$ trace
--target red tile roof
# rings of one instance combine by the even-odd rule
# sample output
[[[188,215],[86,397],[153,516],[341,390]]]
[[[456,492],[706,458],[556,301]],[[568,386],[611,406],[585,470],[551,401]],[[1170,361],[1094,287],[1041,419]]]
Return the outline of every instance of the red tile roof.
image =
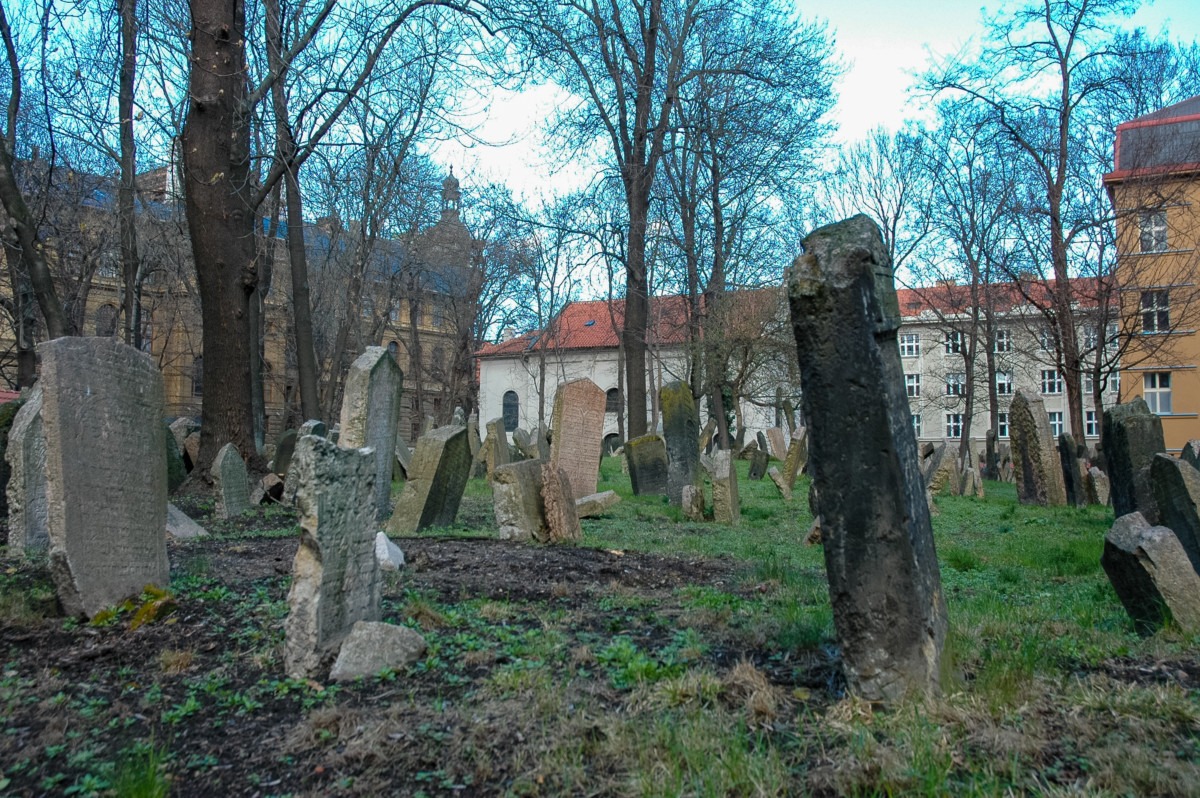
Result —
[[[1115,130],[1113,171],[1103,176],[1106,184],[1116,183],[1134,177],[1179,175],[1200,171],[1200,95],[1121,124]]]
[[[927,311],[943,314],[967,313],[974,304],[969,286],[951,283],[940,283],[924,287],[897,289],[898,301],[902,317],[909,318],[915,317]],[[983,296],[991,298],[995,311],[1006,312],[1027,303],[1026,294],[1040,304],[1049,304],[1055,281],[1028,280],[1023,282],[1025,292],[1020,291],[1013,283],[1007,281],[986,286]],[[1074,303],[1078,306],[1093,306],[1097,304],[1098,282],[1092,278],[1077,278],[1070,281]]]

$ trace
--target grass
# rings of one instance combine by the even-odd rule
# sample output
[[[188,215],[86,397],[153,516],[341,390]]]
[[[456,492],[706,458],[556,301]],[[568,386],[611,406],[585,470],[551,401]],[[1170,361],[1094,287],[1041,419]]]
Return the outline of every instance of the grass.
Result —
[[[177,612],[133,632],[126,612],[101,629],[45,618],[45,584],[22,570],[0,573],[0,624],[15,629],[50,623],[64,639],[123,641],[123,635],[160,635],[161,647],[146,663],[90,667],[85,677],[62,678],[14,648],[0,650],[0,719],[0,790],[161,796],[175,784],[204,785],[211,792],[456,795],[466,791],[516,796],[971,795],[1200,795],[1200,669],[1193,664],[1198,640],[1171,626],[1150,637],[1138,636],[1098,565],[1111,510],[1019,506],[1012,485],[988,483],[986,499],[939,497],[933,523],[950,626],[942,661],[942,696],[883,707],[845,696],[837,668],[837,643],[820,548],[802,542],[811,521],[804,478],[786,503],[769,480],[748,481],[746,463],[738,463],[743,522],[736,528],[686,521],[659,497],[634,497],[617,458],[604,459],[599,489],[615,489],[624,499],[604,517],[584,520],[584,547],[613,552],[614,572],[637,551],[667,557],[658,567],[696,561],[721,563],[719,577],[666,587],[562,579],[541,594],[483,595],[463,587],[420,587],[421,566],[415,562],[384,586],[384,618],[417,628],[429,643],[425,657],[409,669],[342,686],[282,678],[280,625],[286,612],[286,576],[245,584],[222,581],[211,551],[179,563],[172,589]],[[458,528],[429,532],[429,538],[490,536],[490,492],[484,480],[472,480]],[[247,764],[213,742],[197,745],[199,730],[252,728],[265,751]],[[234,546],[290,528],[292,517],[276,513],[255,529],[228,530]]]

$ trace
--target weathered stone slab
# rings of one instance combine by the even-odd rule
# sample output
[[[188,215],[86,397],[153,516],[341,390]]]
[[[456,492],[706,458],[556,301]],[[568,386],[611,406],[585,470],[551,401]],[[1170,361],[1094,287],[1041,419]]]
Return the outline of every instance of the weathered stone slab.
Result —
[[[286,487],[286,483],[277,473],[267,473],[256,484],[250,494],[250,505],[255,506],[265,503],[279,502],[283,500]]]
[[[680,505],[682,501],[682,489],[684,485],[695,484],[699,477],[699,448],[697,444],[699,425],[698,410],[690,387],[687,383],[676,381],[663,386],[659,392],[663,423],[663,436],[667,453],[667,494],[671,504]]]
[[[621,501],[620,497],[612,489],[583,497],[576,500],[576,509],[579,519],[604,515],[610,509]]]
[[[390,534],[409,535],[426,528],[453,525],[468,479],[471,459],[465,428],[447,426],[436,429],[418,439],[404,488],[397,502],[395,512],[387,527]]]
[[[316,419],[308,419],[299,427],[297,441],[302,437],[309,435],[321,437],[328,437],[328,431],[327,426],[323,421]]]
[[[702,522],[706,520],[705,513],[705,495],[702,485],[685,485],[682,491],[682,507],[684,517],[688,520],[696,522]]]
[[[140,593],[147,584],[165,587],[170,583],[164,528],[167,499],[163,407],[164,391],[161,373],[149,356],[111,338],[66,337],[39,344],[43,398],[42,419],[46,442],[46,486],[51,570],[61,604],[68,615],[92,615]]]
[[[750,466],[748,470],[748,479],[756,481],[761,480],[765,476],[770,459],[770,455],[764,451],[755,449],[750,455]]]
[[[889,257],[877,227],[864,215],[819,229],[803,240],[804,252],[789,269],[788,290],[803,387],[803,416],[809,424],[810,472],[820,497],[820,526],[834,618],[843,655],[843,667],[850,692],[872,700],[937,692],[947,621],[933,537],[897,343],[900,314]]]
[[[381,531],[376,534],[375,555],[381,571],[397,571],[404,566],[405,562],[404,554],[400,547],[392,541],[385,532]]]
[[[219,518],[225,519],[238,516],[250,509],[250,494],[246,467],[235,445],[227,442],[218,452],[214,460],[211,472],[213,480],[215,500],[215,515]]]
[[[42,390],[40,384],[31,390],[26,401],[19,408],[12,419],[5,455],[9,470],[9,479],[7,487],[9,553],[17,557],[30,552],[47,550],[50,544],[48,510],[46,490],[46,442],[42,417]]]
[[[713,517],[716,522],[737,526],[740,522],[740,505],[736,467],[731,451],[727,450],[718,450],[712,454],[712,470],[710,474],[712,483],[713,503]]]
[[[555,393],[552,417],[552,436],[549,461],[565,472],[575,494],[571,498],[572,507],[575,498],[595,493],[598,480],[598,470],[603,448],[603,436],[605,413],[605,392],[588,378],[562,383]]]
[[[512,461],[510,448],[507,434],[504,429],[502,418],[496,418],[486,424],[487,436],[484,445],[488,479],[492,481],[496,469]]]
[[[1104,411],[1103,432],[1103,444],[1107,467],[1106,472],[1110,480],[1112,504],[1116,518],[1139,510],[1152,522],[1146,508],[1138,504],[1137,474],[1140,470],[1149,465],[1155,454],[1165,451],[1161,418],[1151,412],[1142,398],[1138,397],[1128,403],[1115,406]]]
[[[705,424],[700,434],[698,444],[698,452],[704,453],[709,447],[712,441],[717,428],[717,419],[710,417]]]
[[[175,438],[168,430],[164,438],[166,452],[168,492],[173,493],[180,487],[186,478],[188,471],[181,451],[178,447]]]
[[[766,436],[768,444],[768,455],[779,461],[784,461],[787,455],[788,445],[787,438],[782,427],[771,427],[766,430]]]
[[[347,682],[362,677],[370,677],[389,670],[398,670],[420,660],[424,655],[427,648],[426,642],[420,634],[410,628],[380,622],[360,621],[354,624],[341,646],[339,653],[330,673],[330,679],[335,682]]]
[[[582,533],[568,474],[552,461],[542,465],[542,486],[541,491],[548,535],[546,542],[555,543],[581,540]]]
[[[281,477],[286,477],[294,452],[296,443],[298,439],[298,431],[294,429],[287,429],[280,434],[276,442],[274,458],[272,464],[272,471]]]
[[[1089,502],[1094,504],[1103,505],[1108,505],[1110,498],[1110,490],[1108,477],[1097,466],[1092,466],[1088,471],[1088,480]]]
[[[408,446],[402,435],[398,434],[395,440],[393,453],[394,457],[393,473],[398,472],[403,479],[407,480],[408,470],[410,466],[412,457],[412,451]]]
[[[1067,502],[1063,480],[1061,462],[1055,447],[1043,401],[1040,397],[1031,398],[1019,389],[1015,392],[1009,411],[1011,449],[1019,503],[1047,506],[1061,506]]]
[[[198,431],[198,427],[190,418],[184,417],[178,417],[169,426],[169,430],[176,443],[182,455],[185,451],[185,442],[188,436]],[[187,463],[188,470],[192,467],[192,463]]]
[[[340,419],[339,447],[350,449],[368,447],[372,449],[376,465],[374,489],[377,518],[384,519],[389,515],[391,508],[390,497],[395,445],[397,440],[403,382],[403,375],[395,360],[384,347],[370,346],[352,364],[346,377]]]
[[[782,475],[790,491],[794,487],[797,476],[805,469],[808,459],[808,451],[807,428],[803,426],[799,426],[793,429],[787,457],[785,460]]]
[[[185,465],[189,471],[193,469],[198,461],[200,448],[201,436],[199,430],[191,433],[185,438],[183,450]]]
[[[628,441],[625,445],[625,454],[631,482],[632,490],[635,495],[666,495],[668,488],[668,471],[667,452],[664,440],[656,435],[646,435]]]
[[[498,537],[503,540],[525,541],[546,539],[548,535],[542,492],[542,462],[538,460],[525,460],[496,467],[492,479],[494,515],[498,528]]]
[[[1200,469],[1200,440],[1189,440],[1184,446],[1181,452],[1180,459],[1196,468]]]
[[[1086,506],[1086,490],[1083,480],[1083,472],[1080,468],[1080,461],[1077,455],[1077,449],[1073,436],[1069,433],[1064,432],[1059,435],[1057,445],[1060,461],[1060,467],[1062,471],[1066,505],[1079,507]]]
[[[317,436],[304,436],[298,442],[292,466],[297,486],[295,501],[300,516],[301,540],[293,565],[293,579],[289,597],[289,613],[285,622],[285,670],[292,678],[317,678],[330,662],[353,625],[359,621],[373,621],[379,618],[380,584],[379,569],[375,554],[376,525],[375,484],[378,463],[370,449],[346,449]]]
[[[788,484],[782,473],[776,466],[770,466],[767,471],[767,475],[779,490],[782,498],[786,501],[790,501],[792,497],[792,487]]]
[[[1155,455],[1150,465],[1150,481],[1153,487],[1155,502],[1163,526],[1170,528],[1175,534],[1195,569],[1200,573],[1200,511],[1197,506],[1200,501],[1200,471],[1184,462],[1167,454],[1160,453]]]
[[[167,534],[177,539],[191,539],[204,536],[208,534],[204,528],[184,513],[172,503],[167,503],[166,530]]]
[[[1138,512],[1119,517],[1106,537],[1101,563],[1114,589],[1140,634],[1150,635],[1171,618],[1187,633],[1200,632],[1200,578],[1175,533],[1167,527],[1150,525]]]

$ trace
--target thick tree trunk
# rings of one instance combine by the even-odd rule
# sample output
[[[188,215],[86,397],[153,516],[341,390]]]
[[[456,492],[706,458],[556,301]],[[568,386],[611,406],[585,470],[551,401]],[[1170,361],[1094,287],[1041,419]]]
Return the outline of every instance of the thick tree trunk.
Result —
[[[122,59],[119,77],[118,100],[120,151],[120,183],[118,189],[118,220],[124,293],[124,339],[126,343],[141,349],[139,271],[135,219],[136,156],[133,121],[134,106],[133,95],[136,72],[136,0],[117,0],[121,22],[121,49]]]
[[[249,302],[257,287],[254,194],[251,178],[249,120],[243,107],[246,92],[245,9],[242,0],[191,0],[192,30],[192,63],[189,82],[190,103],[182,136],[186,210],[200,296],[203,331],[203,384],[201,445],[197,468],[205,474],[222,445],[232,441],[244,457],[256,457],[250,383],[251,331],[249,327]]]

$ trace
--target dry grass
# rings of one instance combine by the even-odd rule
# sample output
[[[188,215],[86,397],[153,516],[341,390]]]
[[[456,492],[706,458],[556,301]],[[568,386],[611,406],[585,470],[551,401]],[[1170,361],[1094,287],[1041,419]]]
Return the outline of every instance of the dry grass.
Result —
[[[160,667],[163,672],[169,674],[177,674],[185,672],[192,667],[194,660],[194,652],[190,650],[163,649],[159,656]]]

